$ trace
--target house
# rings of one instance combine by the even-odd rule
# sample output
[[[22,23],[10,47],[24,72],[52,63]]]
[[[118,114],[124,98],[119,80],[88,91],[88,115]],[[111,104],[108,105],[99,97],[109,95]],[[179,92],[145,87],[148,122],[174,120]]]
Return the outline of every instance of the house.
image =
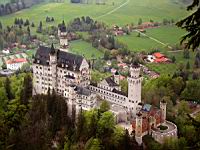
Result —
[[[15,59],[10,59],[6,61],[6,65],[7,69],[13,70],[17,70],[21,69],[24,64],[29,62],[26,60],[28,59],[22,58],[17,58]]]
[[[9,49],[5,49],[1,52],[4,54],[9,54],[10,52],[10,50]]]
[[[121,36],[126,34],[123,29],[123,28],[116,25],[114,25],[113,28],[113,34],[116,36]]]
[[[154,62],[159,63],[163,63],[170,62],[170,59],[169,59],[164,55],[158,52],[157,52],[152,55],[155,57]]]
[[[155,26],[156,25],[152,22],[146,22],[142,23],[142,24],[138,26],[138,29],[142,29],[151,28]]]

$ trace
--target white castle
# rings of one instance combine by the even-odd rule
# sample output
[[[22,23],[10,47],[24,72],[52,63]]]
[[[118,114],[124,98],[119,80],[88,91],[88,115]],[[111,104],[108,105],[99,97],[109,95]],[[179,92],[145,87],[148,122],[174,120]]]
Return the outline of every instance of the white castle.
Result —
[[[131,115],[135,115],[137,106],[141,101],[141,88],[142,78],[140,75],[140,67],[136,65],[132,65],[130,68],[130,74],[128,78],[128,94],[122,92],[119,84],[120,80],[120,76],[117,71],[114,75],[103,80],[99,83],[95,85],[90,83],[91,77],[91,73],[90,68],[88,63],[84,57],[67,52],[60,49],[55,49],[52,43],[51,48],[42,46],[39,47],[36,53],[35,57],[33,61],[33,85],[35,94],[47,94],[48,89],[52,90],[54,89],[58,94],[62,95],[67,99],[68,103],[76,105],[77,109],[81,108],[84,110],[88,110],[97,107],[97,94],[103,99],[108,101],[113,104],[115,104],[127,110]]]

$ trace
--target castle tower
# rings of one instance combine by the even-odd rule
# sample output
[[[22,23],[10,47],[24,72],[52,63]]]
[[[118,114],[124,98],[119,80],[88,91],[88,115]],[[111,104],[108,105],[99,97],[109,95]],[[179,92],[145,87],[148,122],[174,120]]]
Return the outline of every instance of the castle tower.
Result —
[[[165,123],[166,119],[166,107],[167,103],[163,100],[161,101],[160,102],[161,116],[161,123]]]
[[[67,33],[67,29],[65,24],[63,20],[62,24],[59,24],[58,27],[58,35],[60,43],[60,50],[68,52],[66,51],[68,51],[69,43],[68,45]]]
[[[120,83],[120,76],[118,71],[116,71],[114,75],[114,82],[119,85]]]
[[[50,54],[50,59],[49,64],[51,67],[50,71],[51,69],[52,81],[52,88],[50,89],[55,89],[53,90],[57,91],[57,53],[55,49],[53,44],[52,43]]]
[[[132,114],[134,117],[136,113],[136,109],[139,103],[141,103],[141,91],[142,77],[140,75],[140,66],[135,64],[136,65],[132,65],[130,68],[129,74],[130,74],[128,78],[128,98],[126,104],[129,109],[132,113]]]
[[[142,114],[139,112],[136,116],[136,123],[135,134],[135,138],[138,144],[141,145],[142,143]]]

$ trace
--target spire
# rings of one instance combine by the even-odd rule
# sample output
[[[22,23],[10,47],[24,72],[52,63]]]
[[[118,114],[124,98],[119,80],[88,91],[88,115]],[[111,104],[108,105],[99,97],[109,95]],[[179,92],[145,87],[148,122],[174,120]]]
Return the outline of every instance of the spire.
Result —
[[[119,75],[119,72],[117,71],[116,70],[115,75]]]
[[[55,50],[53,43],[52,42],[50,54],[54,55],[56,51]]]

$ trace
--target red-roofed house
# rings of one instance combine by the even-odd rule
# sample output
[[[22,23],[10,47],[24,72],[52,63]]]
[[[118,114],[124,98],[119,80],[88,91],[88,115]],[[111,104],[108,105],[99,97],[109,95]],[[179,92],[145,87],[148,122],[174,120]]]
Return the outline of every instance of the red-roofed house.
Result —
[[[27,60],[24,58],[18,58],[14,59],[11,59],[6,61],[7,70],[8,69],[13,70],[17,70],[22,68],[21,67],[23,66],[23,64],[27,63]]]
[[[170,61],[165,55],[164,55],[158,52],[157,52],[152,55],[155,57],[154,62],[159,63],[171,62]]]

